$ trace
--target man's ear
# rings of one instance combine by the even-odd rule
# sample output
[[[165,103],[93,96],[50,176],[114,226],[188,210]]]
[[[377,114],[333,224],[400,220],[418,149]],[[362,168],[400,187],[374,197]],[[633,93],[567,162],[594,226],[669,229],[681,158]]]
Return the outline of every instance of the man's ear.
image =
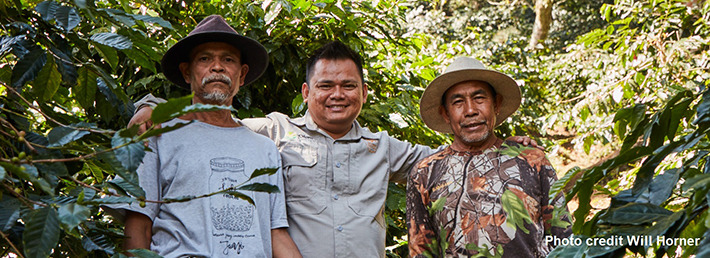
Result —
[[[308,99],[309,89],[309,87],[306,81],[302,85],[302,96],[304,103],[306,103]]]
[[[494,110],[496,115],[498,115],[500,111],[501,106],[503,99],[503,98],[499,93],[496,97],[494,105]]]
[[[362,105],[363,104],[367,102],[368,90],[368,86],[365,82],[363,85],[363,101]]]
[[[447,124],[450,124],[450,118],[447,111],[443,105],[440,105],[439,108],[439,113],[444,119]]]
[[[187,62],[183,62],[179,64],[179,69],[186,83],[190,84],[191,82],[191,80],[189,72],[189,65]]]
[[[239,80],[239,86],[240,86],[244,85],[245,79],[247,74],[249,70],[249,66],[247,64],[243,64],[241,68],[241,74]]]

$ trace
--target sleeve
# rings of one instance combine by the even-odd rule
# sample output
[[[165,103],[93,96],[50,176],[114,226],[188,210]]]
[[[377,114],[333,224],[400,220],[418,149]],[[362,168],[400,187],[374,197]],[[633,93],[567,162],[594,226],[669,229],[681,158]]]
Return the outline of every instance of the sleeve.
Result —
[[[413,145],[410,143],[396,139],[390,136],[384,136],[389,138],[388,140],[389,146],[388,150],[390,170],[390,181],[401,183],[405,183],[407,179],[407,174],[414,166],[418,162],[424,158],[436,152],[436,150],[424,145]]]
[[[547,158],[543,156],[542,164],[539,168],[540,181],[543,195],[541,205],[543,205],[541,218],[545,229],[545,235],[557,236],[559,238],[565,238],[571,235],[571,225],[569,217],[569,214],[563,194],[557,195],[554,200],[550,200],[549,195],[551,187],[557,179],[556,172]]]
[[[279,125],[280,121],[279,120],[279,115],[286,117],[284,115],[273,112],[262,118],[250,118],[242,119],[240,122],[252,131],[265,136],[270,139],[276,143],[278,143],[281,137],[281,133],[282,129]]]
[[[159,176],[160,178],[160,165],[156,137],[149,138],[149,148],[153,151],[147,151],[141,163],[137,169],[138,180],[140,186],[145,192],[145,199],[148,200],[157,201],[162,199],[162,195],[160,193]],[[147,216],[153,221],[159,212],[160,204],[152,202],[146,202],[145,207],[141,207],[139,203],[135,201],[129,204],[114,204],[102,206],[103,209],[110,215],[120,221],[124,221],[125,217],[126,211],[138,212]],[[122,178],[116,179],[126,181]]]
[[[270,193],[271,211],[271,229],[284,228],[288,227],[288,223],[286,210],[283,177],[282,171],[281,160],[280,156],[275,147],[272,155],[276,157],[276,161],[274,165],[278,168],[277,172],[269,177],[270,184],[277,186],[280,191],[277,193]]]
[[[423,174],[428,174],[425,167],[420,172],[415,166],[407,178],[406,213],[406,223],[408,231],[408,237],[409,257],[414,257],[418,258],[425,257],[424,253],[431,252],[431,250],[427,245],[432,243],[431,239],[435,238],[435,234],[430,223],[430,219],[428,215],[427,205],[422,198],[422,191],[424,188],[419,176]]]
[[[135,108],[134,112],[136,112],[143,107],[147,106],[154,107],[158,104],[166,102],[168,102],[164,99],[156,97],[149,93],[138,101],[133,104]]]

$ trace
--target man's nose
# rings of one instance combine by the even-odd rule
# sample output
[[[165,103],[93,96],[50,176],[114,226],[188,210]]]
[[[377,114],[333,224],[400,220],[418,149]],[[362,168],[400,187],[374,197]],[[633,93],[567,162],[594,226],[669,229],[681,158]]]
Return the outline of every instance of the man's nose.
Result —
[[[476,106],[473,102],[474,101],[466,101],[464,105],[464,107],[463,111],[465,116],[474,116],[478,114],[479,112],[478,108]]]
[[[220,60],[216,60],[211,63],[211,71],[214,72],[222,72],[224,71],[224,67],[221,61]]]
[[[344,91],[341,85],[336,85],[333,87],[333,91],[331,95],[329,96],[332,98],[339,99],[344,98]]]

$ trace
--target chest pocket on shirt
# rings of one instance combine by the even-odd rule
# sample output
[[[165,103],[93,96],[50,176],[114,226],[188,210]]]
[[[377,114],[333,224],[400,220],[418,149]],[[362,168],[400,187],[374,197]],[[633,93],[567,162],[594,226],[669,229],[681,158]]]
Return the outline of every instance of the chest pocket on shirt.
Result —
[[[303,142],[288,142],[281,146],[281,154],[283,166],[285,195],[289,214],[319,213],[325,208],[324,202],[317,200],[317,193],[324,187],[325,179],[324,173],[318,166],[318,147],[317,143]]]

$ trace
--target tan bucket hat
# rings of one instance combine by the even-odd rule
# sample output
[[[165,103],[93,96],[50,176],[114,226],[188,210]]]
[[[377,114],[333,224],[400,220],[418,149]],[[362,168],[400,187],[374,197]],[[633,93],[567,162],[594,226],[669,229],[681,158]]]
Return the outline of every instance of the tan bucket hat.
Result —
[[[245,78],[244,87],[257,79],[265,72],[268,65],[269,58],[266,49],[257,41],[248,37],[239,34],[219,15],[210,15],[204,19],[185,37],[168,49],[164,55],[161,62],[162,70],[166,78],[175,84],[184,88],[190,89],[190,85],[186,83],[179,68],[180,63],[189,61],[189,55],[192,49],[201,44],[209,42],[223,42],[232,45],[241,52],[241,63],[249,65],[249,70]]]
[[[494,70],[487,69],[479,60],[469,57],[458,57],[446,69],[443,74],[434,79],[426,88],[420,100],[420,114],[424,123],[431,129],[444,133],[452,133],[450,126],[439,113],[439,109],[442,97],[449,88],[459,83],[467,81],[481,81],[488,82],[494,89],[497,95],[503,96],[499,114],[496,117],[496,127],[517,110],[521,103],[521,91],[515,80],[509,76]]]

